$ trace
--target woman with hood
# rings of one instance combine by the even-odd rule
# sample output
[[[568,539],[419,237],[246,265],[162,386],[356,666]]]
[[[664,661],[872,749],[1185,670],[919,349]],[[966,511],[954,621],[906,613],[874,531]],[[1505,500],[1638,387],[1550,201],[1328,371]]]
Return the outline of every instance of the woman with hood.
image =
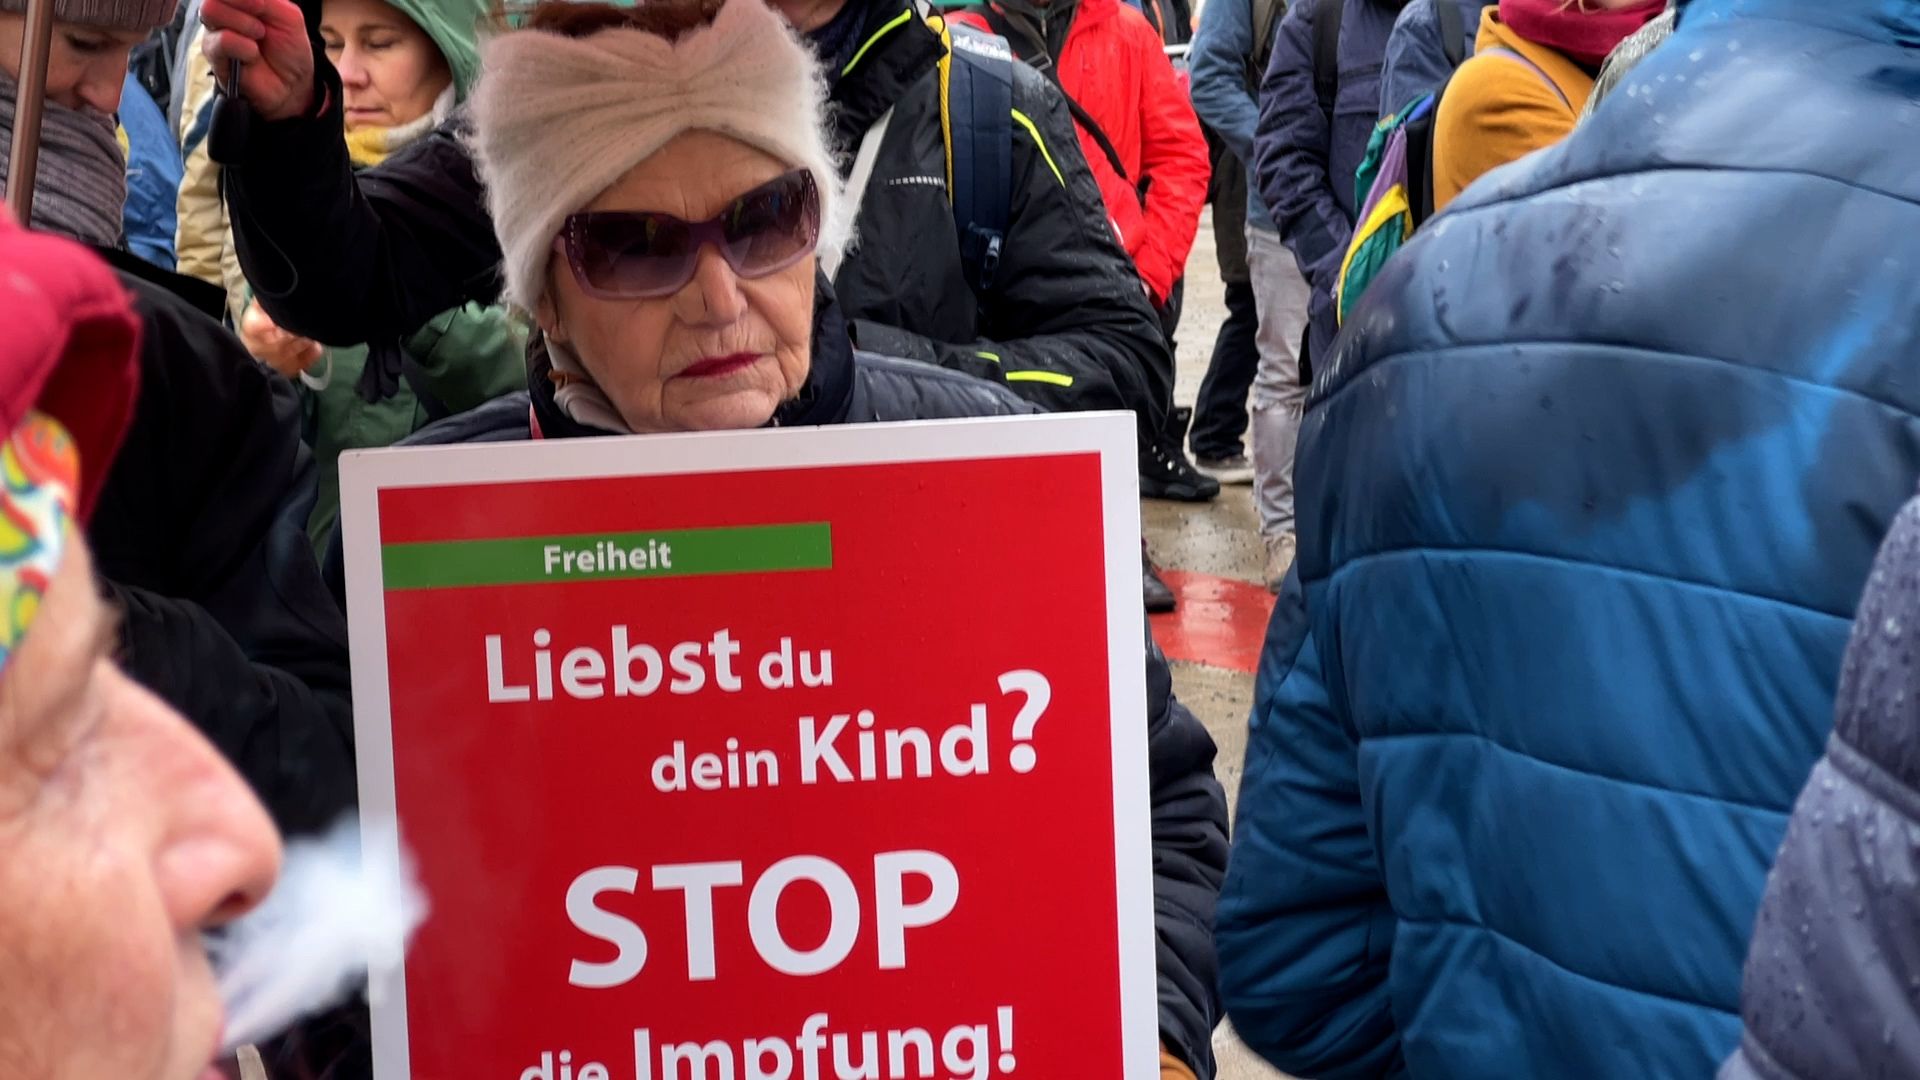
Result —
[[[525,334],[503,308],[470,304],[442,313],[404,340],[333,349],[282,331],[250,297],[240,322],[241,338],[258,359],[303,385],[307,435],[321,466],[319,498],[308,525],[316,547],[325,543],[339,514],[337,456],[347,449],[387,447],[431,421],[466,410],[518,387],[524,379]],[[341,74],[347,145],[355,168],[372,167],[433,129],[464,99],[478,72],[477,30],[485,9],[471,0],[323,0],[319,30],[328,55]]]
[[[1593,92],[1597,75],[1611,50],[1666,9],[1666,0],[1502,0],[1483,14],[1472,57],[1459,67],[1443,94],[1434,120],[1433,187],[1435,210],[1442,209],[1476,179],[1495,168],[1560,141],[1572,131]]]

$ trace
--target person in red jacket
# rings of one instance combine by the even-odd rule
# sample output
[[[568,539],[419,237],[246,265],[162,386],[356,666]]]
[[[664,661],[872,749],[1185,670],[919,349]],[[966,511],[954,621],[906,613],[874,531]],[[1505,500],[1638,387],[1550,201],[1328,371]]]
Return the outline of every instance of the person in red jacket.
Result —
[[[998,0],[982,14],[970,12],[951,16],[1008,38],[1016,55],[1054,80],[1072,102],[1082,150],[1099,183],[1115,234],[1133,259],[1149,298],[1166,315],[1196,235],[1210,175],[1209,151],[1185,89],[1165,53],[1161,35],[1138,10],[1118,0]]]

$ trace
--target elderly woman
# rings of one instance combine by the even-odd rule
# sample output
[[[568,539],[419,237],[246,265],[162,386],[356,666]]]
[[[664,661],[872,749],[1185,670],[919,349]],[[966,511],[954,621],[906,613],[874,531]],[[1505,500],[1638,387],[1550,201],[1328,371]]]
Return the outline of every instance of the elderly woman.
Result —
[[[90,513],[133,408],[137,323],[124,292],[101,264],[64,241],[20,232],[0,209],[0,310],[24,314],[0,336],[0,702],[0,984],[0,1076],[194,1080],[206,1077],[222,1036],[221,1008],[201,943],[201,932],[234,917],[265,892],[276,871],[279,844],[264,812],[232,770],[181,717],[121,673],[107,655],[115,638],[115,618],[98,598],[91,557],[74,524]]]
[[[853,215],[828,151],[822,123],[825,91],[810,52],[776,14],[755,0],[719,4],[666,0],[634,8],[547,2],[488,44],[472,103],[475,153],[505,260],[506,295],[538,322],[528,350],[529,390],[426,429],[413,442],[446,442],[851,423],[1024,413],[1032,409],[995,384],[933,367],[858,351],[821,272],[837,258]],[[1161,1023],[1172,1076],[1212,1075],[1209,1035],[1218,1017],[1211,924],[1225,856],[1225,799],[1212,773],[1213,743],[1194,717],[1173,699],[1167,664],[1148,640],[1149,710],[1144,722],[1151,749]]]

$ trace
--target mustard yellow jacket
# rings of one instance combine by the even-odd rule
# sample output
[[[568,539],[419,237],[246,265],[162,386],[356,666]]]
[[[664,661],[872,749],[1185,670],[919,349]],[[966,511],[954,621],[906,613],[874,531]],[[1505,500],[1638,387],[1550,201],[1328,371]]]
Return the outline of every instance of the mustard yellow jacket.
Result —
[[[1475,55],[1462,64],[1446,87],[1434,120],[1433,176],[1435,211],[1442,209],[1476,179],[1495,168],[1560,141],[1572,131],[1594,88],[1594,77],[1560,53],[1520,37],[1500,21],[1497,6],[1485,9],[1476,40]]]

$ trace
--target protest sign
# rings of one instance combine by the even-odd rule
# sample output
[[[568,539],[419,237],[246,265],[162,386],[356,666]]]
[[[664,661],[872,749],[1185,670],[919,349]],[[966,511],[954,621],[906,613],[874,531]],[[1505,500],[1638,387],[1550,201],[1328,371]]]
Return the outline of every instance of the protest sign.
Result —
[[[379,451],[345,456],[342,469],[361,795],[371,858],[398,864],[402,852],[374,830],[396,821],[431,908],[398,978],[374,989],[375,1059],[380,1080],[813,1080],[898,1077],[1141,1080],[1159,1076],[1134,422],[1125,415],[1082,415]]]

